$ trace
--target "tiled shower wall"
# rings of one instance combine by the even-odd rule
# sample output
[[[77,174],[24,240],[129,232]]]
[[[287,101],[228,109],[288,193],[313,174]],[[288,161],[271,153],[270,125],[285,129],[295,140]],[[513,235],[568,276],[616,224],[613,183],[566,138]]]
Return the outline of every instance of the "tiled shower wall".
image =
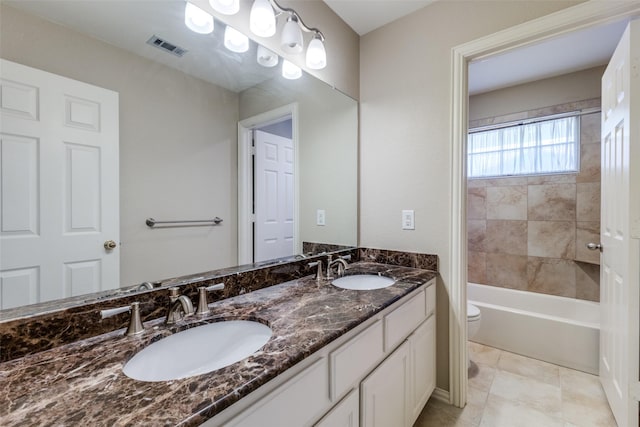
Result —
[[[599,301],[599,252],[586,250],[587,242],[599,242],[600,214],[600,113],[582,115],[580,130],[580,172],[571,174],[483,179],[469,179],[468,184],[468,278],[469,282],[588,300]],[[511,121],[521,118],[541,116],[584,108],[598,100],[591,100],[522,113],[520,118],[514,115],[480,120],[470,124],[470,128],[487,124]]]

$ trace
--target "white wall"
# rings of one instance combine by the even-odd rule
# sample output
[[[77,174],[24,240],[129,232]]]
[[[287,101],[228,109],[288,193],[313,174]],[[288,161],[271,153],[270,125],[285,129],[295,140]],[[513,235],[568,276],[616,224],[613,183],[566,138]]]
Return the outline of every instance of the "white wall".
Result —
[[[437,336],[438,364],[437,386],[448,390],[448,304],[447,289],[461,284],[449,282],[448,271],[452,261],[449,257],[450,188],[448,184],[450,167],[451,48],[458,45],[578,3],[561,1],[523,1],[439,1],[362,37],[360,53],[361,148],[360,161],[360,242],[361,246],[438,254],[442,276],[438,289],[438,332]],[[415,209],[415,231],[402,231],[400,218],[402,209]]]
[[[237,264],[237,156],[236,141],[238,114],[238,95],[141,57],[6,6],[1,5],[1,28],[0,55],[6,59],[116,91],[120,97],[120,164],[121,286],[198,272]],[[201,219],[215,216],[225,219],[222,226],[156,230],[149,229],[144,222],[148,216],[158,220],[177,219]]]
[[[600,84],[606,65],[584,70],[555,77],[549,78],[475,95],[469,98],[469,121],[485,118],[501,116],[509,114],[532,110],[589,99],[600,98]]]

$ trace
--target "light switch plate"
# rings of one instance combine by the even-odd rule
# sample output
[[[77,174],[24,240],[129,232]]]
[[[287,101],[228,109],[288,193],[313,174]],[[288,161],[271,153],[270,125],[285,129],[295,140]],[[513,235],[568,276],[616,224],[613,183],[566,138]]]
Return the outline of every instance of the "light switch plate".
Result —
[[[403,210],[402,213],[402,229],[405,230],[414,230],[415,228],[415,219],[414,210]]]
[[[326,222],[326,215],[325,210],[321,209],[318,209],[317,211],[316,220],[316,224],[319,226],[325,226]]]

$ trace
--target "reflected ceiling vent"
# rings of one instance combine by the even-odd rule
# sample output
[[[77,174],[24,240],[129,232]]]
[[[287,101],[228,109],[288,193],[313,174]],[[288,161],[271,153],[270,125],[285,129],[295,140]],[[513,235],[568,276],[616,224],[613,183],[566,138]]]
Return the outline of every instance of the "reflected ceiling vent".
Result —
[[[181,57],[188,52],[186,49],[180,47],[166,41],[162,39],[155,35],[154,35],[147,40],[147,44],[151,45],[179,57]]]

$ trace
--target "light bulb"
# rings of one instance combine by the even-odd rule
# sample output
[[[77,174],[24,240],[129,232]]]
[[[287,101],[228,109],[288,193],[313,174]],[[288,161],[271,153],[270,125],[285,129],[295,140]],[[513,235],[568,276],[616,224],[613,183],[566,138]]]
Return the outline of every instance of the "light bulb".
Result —
[[[277,65],[279,59],[277,54],[261,45],[259,45],[257,49],[257,62],[261,65],[265,67],[273,67]]]
[[[326,53],[324,45],[319,35],[316,34],[309,44],[306,54],[306,64],[308,68],[315,69],[322,69],[326,67],[327,62],[326,57]]]
[[[241,53],[246,52],[249,48],[249,38],[237,30],[229,26],[227,26],[225,30],[224,40],[224,44],[227,49],[234,52]]]
[[[189,2],[186,2],[185,11],[185,25],[191,30],[200,34],[208,34],[212,32],[214,28],[214,21],[212,16],[208,13],[200,8]]]
[[[232,15],[236,14],[239,10],[240,5],[239,4],[239,0],[209,0],[209,3],[212,8],[220,13],[227,15]]]
[[[268,0],[254,0],[250,14],[250,30],[256,35],[262,37],[270,37],[274,35],[276,31],[276,20],[274,11]]]
[[[282,71],[282,76],[287,79],[292,80],[299,79],[302,75],[302,70],[297,66],[287,60],[283,60]]]
[[[303,37],[302,32],[298,24],[297,18],[292,14],[287,20],[283,28],[281,38],[281,47],[284,52],[294,54],[302,52],[303,48]]]

